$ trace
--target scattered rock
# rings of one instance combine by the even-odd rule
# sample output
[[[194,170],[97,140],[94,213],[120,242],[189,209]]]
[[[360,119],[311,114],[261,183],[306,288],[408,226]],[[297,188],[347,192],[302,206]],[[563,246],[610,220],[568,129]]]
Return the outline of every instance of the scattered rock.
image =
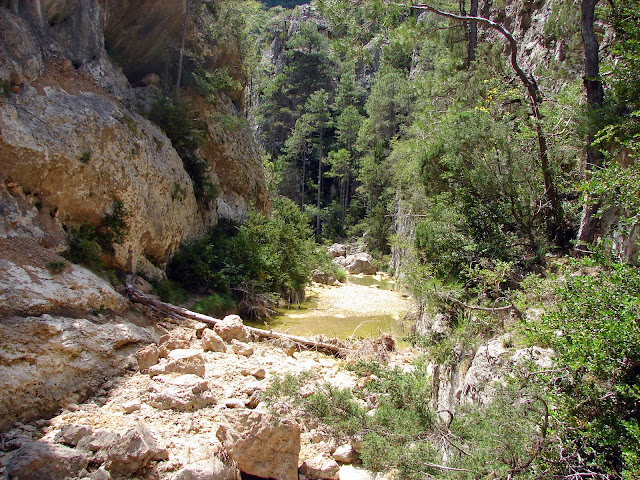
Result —
[[[167,449],[159,445],[150,430],[143,426],[138,426],[126,432],[122,437],[110,444],[107,450],[107,456],[106,469],[114,473],[118,473],[128,475],[132,474],[144,467],[152,460],[165,460],[169,457]]]
[[[333,261],[347,270],[348,273],[353,274],[360,274],[373,275],[377,273],[377,268],[372,264],[373,259],[368,253],[362,252],[344,257],[338,257]]]
[[[254,349],[248,344],[244,343],[234,339],[231,341],[231,345],[234,352],[239,355],[246,356],[252,356]]]
[[[183,411],[189,411],[199,409],[216,403],[217,399],[213,392],[210,391],[208,382],[198,376],[192,374],[188,374],[173,378],[169,378],[155,377],[156,381],[152,382],[149,388],[150,393],[148,403],[155,408],[163,410],[168,409]]]
[[[216,436],[222,443],[230,457],[242,472],[264,478],[271,478],[279,480],[298,480],[298,460],[300,449],[300,430],[297,424],[287,419],[275,419],[269,415],[246,409],[240,409],[228,412],[218,429]]]
[[[201,340],[204,351],[221,352],[226,352],[226,346],[223,339],[213,330],[209,329],[203,331]]]
[[[192,464],[180,470],[173,476],[171,480],[236,480],[237,471],[234,467],[228,466],[218,459],[213,459],[200,461]]]
[[[160,357],[164,358],[168,356],[171,351],[179,349],[189,349],[191,345],[189,339],[183,338],[169,334],[162,336],[159,341],[159,347],[158,349]]]
[[[340,257],[345,257],[347,254],[347,246],[343,244],[335,243],[329,247],[328,251],[329,255],[333,258]]]
[[[133,286],[140,291],[145,294],[149,294],[153,291],[153,286],[151,284],[141,277],[136,275],[137,276],[133,276]]]
[[[219,336],[226,342],[230,342],[235,339],[244,342],[249,341],[249,335],[241,319],[238,315],[230,315],[225,317],[222,321],[215,325],[214,329]]]
[[[339,468],[338,476],[339,480],[373,480],[376,478],[372,473],[367,470],[349,465],[345,465]]]
[[[60,431],[55,435],[54,442],[61,443],[75,447],[81,439],[93,433],[93,431],[91,427],[84,425],[80,425],[68,424],[62,426]]]
[[[103,430],[93,433],[92,435],[83,437],[77,444],[78,449],[86,450],[92,452],[96,452],[100,450],[105,449],[120,438],[120,435],[115,432]]]
[[[61,445],[38,441],[25,444],[13,454],[6,466],[6,480],[64,480],[75,476],[88,465],[88,457],[84,452]]]
[[[123,411],[128,414],[141,409],[141,405],[140,402],[136,401],[132,401],[122,404]]]
[[[338,473],[340,468],[337,462],[333,459],[323,455],[319,455],[302,463],[300,467],[300,472],[308,478],[311,479],[322,479],[333,480],[338,478]]]
[[[238,399],[235,398],[225,399],[224,403],[227,408],[234,409],[242,409],[246,406],[244,402]]]
[[[205,370],[205,364],[203,356],[199,351],[192,349],[176,349],[168,353],[168,362],[164,368],[166,372],[170,372],[184,374],[193,374],[204,378]]]
[[[337,461],[343,463],[352,463],[358,460],[358,455],[351,445],[345,444],[340,446],[333,452],[332,457]]]
[[[259,380],[263,380],[266,376],[266,372],[264,368],[244,368],[240,370],[241,374],[245,376],[252,376]]]
[[[137,360],[140,371],[143,372],[147,371],[150,367],[157,364],[160,357],[158,348],[156,344],[151,344],[137,351],[135,355]]]
[[[111,476],[109,472],[104,469],[104,467],[100,467],[99,469],[91,473],[89,477],[92,480],[111,480]]]

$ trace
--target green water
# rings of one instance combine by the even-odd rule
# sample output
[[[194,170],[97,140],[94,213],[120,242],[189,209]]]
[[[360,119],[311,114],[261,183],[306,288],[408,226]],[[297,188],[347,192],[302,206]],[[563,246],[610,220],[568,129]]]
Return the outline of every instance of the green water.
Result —
[[[410,322],[402,320],[406,311],[380,313],[370,312],[363,314],[351,312],[343,313],[334,309],[328,314],[326,310],[318,307],[317,299],[312,296],[309,300],[299,305],[278,309],[278,315],[266,322],[246,322],[250,325],[259,328],[272,330],[293,335],[308,337],[316,335],[322,335],[341,339],[377,337],[382,333],[390,333],[398,339],[409,334]],[[369,287],[362,290],[364,294],[375,294],[375,289],[397,291],[397,286],[394,281],[383,277],[349,275],[345,283]]]

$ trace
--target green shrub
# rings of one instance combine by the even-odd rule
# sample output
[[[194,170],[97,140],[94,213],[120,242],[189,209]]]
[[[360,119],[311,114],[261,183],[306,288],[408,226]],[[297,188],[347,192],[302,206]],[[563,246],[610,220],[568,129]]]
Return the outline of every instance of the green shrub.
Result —
[[[230,294],[224,294],[214,293],[195,303],[191,308],[193,311],[215,317],[222,317],[237,311],[238,306],[236,301],[234,301]]]
[[[187,295],[183,288],[178,284],[169,280],[164,280],[153,283],[153,291],[163,302],[167,302],[173,304],[179,304],[187,300]]]
[[[196,292],[213,292],[233,297],[243,311],[253,316],[269,313],[274,301],[272,296],[284,298],[289,301],[296,301],[302,298],[311,270],[315,265],[315,244],[310,238],[311,234],[304,216],[291,200],[276,197],[273,202],[273,214],[270,218],[252,212],[244,225],[236,225],[224,218],[207,236],[184,245],[171,261],[168,267],[168,277],[181,284],[185,289]],[[253,310],[252,306],[259,307],[262,302],[263,307]]]
[[[79,225],[71,227],[67,229],[68,250],[63,255],[72,262],[85,265],[95,272],[104,273],[105,265],[103,258],[104,254],[113,253],[114,244],[122,243],[126,237],[129,227],[127,219],[129,214],[120,200],[113,200],[110,213],[106,214],[103,220],[99,226],[92,225],[85,221]]]
[[[588,467],[612,478],[636,478],[640,468],[640,431],[638,411],[640,402],[640,269],[600,256],[591,258],[573,262],[555,286],[558,301],[543,316],[540,322],[528,325],[532,343],[551,345],[556,353],[556,372],[548,376],[550,395],[557,406],[554,410],[558,427],[557,435],[563,440],[568,459],[558,467],[565,471]]]
[[[52,261],[47,263],[47,267],[51,273],[55,274],[59,274],[64,272],[69,266],[69,262],[62,260],[60,261]]]

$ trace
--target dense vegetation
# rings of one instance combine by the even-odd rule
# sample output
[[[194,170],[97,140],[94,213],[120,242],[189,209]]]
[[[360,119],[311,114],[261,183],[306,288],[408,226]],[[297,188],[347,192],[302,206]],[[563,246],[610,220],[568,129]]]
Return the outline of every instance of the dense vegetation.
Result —
[[[478,9],[478,1],[439,0],[433,6],[452,13],[448,16],[422,4],[413,8],[386,1],[314,0],[312,7],[263,9],[250,0],[205,4],[218,23],[209,33],[221,41],[231,35],[242,47],[245,72],[252,77],[252,114],[275,195],[273,217],[252,214],[242,226],[221,222],[207,237],[184,246],[169,265],[169,277],[187,289],[209,295],[196,307],[204,311],[225,311],[239,306],[245,315],[267,315],[278,299],[297,300],[317,259],[314,241],[360,240],[383,262],[394,252],[394,265],[428,314],[439,314],[441,327],[412,337],[431,361],[453,368],[482,343],[501,335],[506,349],[539,345],[556,351],[551,369],[526,361],[502,372],[505,380],[487,405],[467,405],[446,417],[431,410],[431,383],[424,363],[408,374],[369,363],[355,368],[367,381],[362,392],[353,393],[322,387],[304,398],[299,391],[311,378],[284,378],[267,395],[292,401],[300,413],[322,420],[338,435],[363,437],[362,461],[372,470],[399,469],[403,478],[576,478],[631,479],[640,477],[640,330],[640,277],[636,247],[640,215],[639,124],[640,1],[550,1],[538,46],[520,45],[524,31],[532,27],[533,2],[493,1],[491,8]],[[197,156],[199,125],[184,123],[190,108],[182,100],[166,97],[151,114],[177,145],[203,204],[213,201]],[[226,70],[207,72],[186,54],[184,82],[204,95],[239,92]],[[366,416],[353,395],[377,402],[375,415]],[[481,16],[479,25],[464,18],[468,11]],[[254,49],[258,40],[265,56]]]
[[[459,21],[422,7],[411,9],[381,1],[315,0],[315,10],[273,11],[258,32],[275,63],[263,63],[255,69],[256,122],[275,186],[305,212],[318,240],[359,239],[381,258],[395,251],[395,267],[429,311],[445,315],[447,333],[434,332],[414,338],[433,360],[454,366],[462,353],[506,331],[505,346],[551,346],[556,352],[553,369],[521,364],[489,405],[462,407],[448,424],[425,408],[430,394],[420,367],[414,377],[376,371],[377,377],[397,379],[401,386],[368,385],[363,395],[376,393],[408,401],[398,406],[381,405],[375,416],[366,418],[348,393],[328,390],[306,399],[296,397],[300,379],[287,379],[283,387],[303,411],[322,419],[344,435],[365,435],[364,465],[377,471],[398,467],[406,478],[638,478],[640,447],[638,375],[640,296],[636,249],[640,191],[637,151],[640,125],[638,121],[639,2],[551,1],[542,34],[546,55],[517,44],[532,12],[520,6],[517,23],[507,1],[494,1],[490,10],[477,10],[478,2],[435,1],[432,6],[463,16],[470,12],[489,17],[508,30]],[[518,52],[515,69],[504,46],[511,37]],[[599,26],[588,18],[592,9]],[[529,313],[543,307],[541,317]]]

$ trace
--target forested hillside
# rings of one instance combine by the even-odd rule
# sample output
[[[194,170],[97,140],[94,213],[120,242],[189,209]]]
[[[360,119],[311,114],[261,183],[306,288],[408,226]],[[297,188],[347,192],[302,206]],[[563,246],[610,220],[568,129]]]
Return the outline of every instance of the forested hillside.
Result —
[[[556,354],[552,369],[531,363],[529,372],[511,373],[509,386],[479,413],[455,415],[449,437],[474,446],[473,452],[453,447],[446,469],[420,467],[443,460],[425,453],[436,446],[425,440],[415,452],[381,464],[401,469],[409,478],[635,478],[639,476],[640,355],[638,245],[640,182],[638,162],[638,50],[640,3],[611,1],[435,1],[424,5],[406,2],[318,0],[266,18],[262,29],[262,60],[254,80],[254,114],[274,189],[293,200],[305,211],[319,241],[359,240],[403,278],[421,302],[423,313],[413,340],[441,364],[458,364],[481,344],[499,336],[509,348],[512,344],[552,347]],[[373,449],[393,449],[382,436]],[[507,425],[521,423],[521,431],[509,431]]]

